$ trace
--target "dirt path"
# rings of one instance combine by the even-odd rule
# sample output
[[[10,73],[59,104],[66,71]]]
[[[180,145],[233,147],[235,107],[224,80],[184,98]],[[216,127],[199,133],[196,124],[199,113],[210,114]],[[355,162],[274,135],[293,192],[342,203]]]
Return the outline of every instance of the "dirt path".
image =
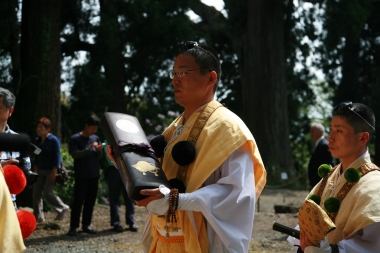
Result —
[[[142,252],[140,241],[147,213],[145,208],[136,207],[135,212],[135,219],[140,228],[138,232],[132,232],[127,230],[121,233],[117,233],[112,230],[109,224],[109,207],[105,205],[96,205],[95,208],[92,226],[99,231],[97,235],[90,235],[81,233],[76,237],[70,237],[66,235],[69,228],[69,214],[63,220],[59,222],[54,221],[55,215],[54,211],[45,213],[46,222],[38,225],[36,231],[24,241],[27,248],[27,252],[97,252],[129,252],[138,253]],[[287,236],[281,233],[272,230],[272,225],[274,221],[293,227],[296,225],[298,219],[296,214],[275,214],[274,209],[274,205],[292,205],[296,207],[300,206],[308,192],[302,191],[276,190],[267,190],[266,188],[261,196],[257,206],[251,243],[249,253],[280,253],[295,252],[295,248],[289,245],[286,240]],[[124,206],[119,210],[123,217],[124,211]]]

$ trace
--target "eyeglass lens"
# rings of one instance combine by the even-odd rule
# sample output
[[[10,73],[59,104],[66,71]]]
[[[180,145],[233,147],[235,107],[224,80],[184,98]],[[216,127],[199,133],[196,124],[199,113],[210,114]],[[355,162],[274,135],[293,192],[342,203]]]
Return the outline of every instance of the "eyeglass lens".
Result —
[[[176,76],[180,78],[185,75],[184,71],[178,71],[172,70],[170,71],[169,72],[169,77],[172,79]]]

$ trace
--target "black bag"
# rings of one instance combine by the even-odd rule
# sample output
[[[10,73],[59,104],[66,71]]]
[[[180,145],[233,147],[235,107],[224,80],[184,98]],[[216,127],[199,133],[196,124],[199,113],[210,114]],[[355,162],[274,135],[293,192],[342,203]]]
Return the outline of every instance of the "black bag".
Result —
[[[151,148],[143,130],[137,118],[133,116],[125,114],[112,112],[105,112],[101,122],[101,128],[106,139],[113,149],[115,153],[121,144],[119,141],[124,141],[124,146],[119,148],[124,151],[119,155],[114,154],[121,177],[130,199],[136,200],[140,200],[148,196],[139,194],[141,189],[152,189],[157,188],[161,185],[166,185],[169,189],[169,183],[164,173],[158,160],[152,157],[153,150],[149,154],[149,148]]]
[[[68,179],[69,175],[68,176],[68,172],[64,165],[61,162],[61,167],[57,169],[56,180],[56,182],[60,184],[64,184]]]

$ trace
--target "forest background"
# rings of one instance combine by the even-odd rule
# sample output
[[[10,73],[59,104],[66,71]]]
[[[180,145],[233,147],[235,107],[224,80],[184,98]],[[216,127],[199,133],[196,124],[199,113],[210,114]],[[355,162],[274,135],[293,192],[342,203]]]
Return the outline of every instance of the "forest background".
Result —
[[[376,0],[269,0],[224,0],[224,10],[218,10],[197,0],[1,0],[0,5],[0,86],[10,89],[17,97],[15,111],[8,123],[14,131],[27,133],[34,140],[36,120],[44,115],[52,120],[52,132],[61,139],[64,162],[69,169],[73,163],[67,152],[67,144],[71,135],[83,129],[85,118],[92,114],[102,117],[103,113],[109,111],[131,114],[138,118],[147,136],[158,135],[183,110],[174,102],[171,81],[168,76],[180,43],[186,41],[199,41],[215,48],[222,63],[222,77],[215,98],[241,117],[254,135],[268,173],[268,187],[307,189],[307,164],[313,144],[309,135],[310,122],[319,121],[328,129],[332,107],[342,101],[350,101],[364,103],[374,109],[375,115],[379,120],[380,86],[380,1]],[[375,137],[369,150],[375,163],[380,164],[380,138]],[[72,182],[57,190],[68,192]],[[100,129],[98,136],[104,138]],[[61,88],[66,87],[65,93]]]

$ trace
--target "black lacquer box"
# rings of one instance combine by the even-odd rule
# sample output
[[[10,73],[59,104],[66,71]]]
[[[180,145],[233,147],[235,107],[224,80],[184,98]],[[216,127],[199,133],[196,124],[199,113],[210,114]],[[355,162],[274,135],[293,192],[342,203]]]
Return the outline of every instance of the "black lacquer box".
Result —
[[[113,149],[118,168],[129,197],[135,200],[140,200],[146,197],[140,194],[140,189],[150,189],[157,188],[161,185],[170,186],[159,162],[155,157],[155,155],[137,118],[133,116],[121,113],[109,112],[105,112],[101,121],[101,128],[108,143]]]

